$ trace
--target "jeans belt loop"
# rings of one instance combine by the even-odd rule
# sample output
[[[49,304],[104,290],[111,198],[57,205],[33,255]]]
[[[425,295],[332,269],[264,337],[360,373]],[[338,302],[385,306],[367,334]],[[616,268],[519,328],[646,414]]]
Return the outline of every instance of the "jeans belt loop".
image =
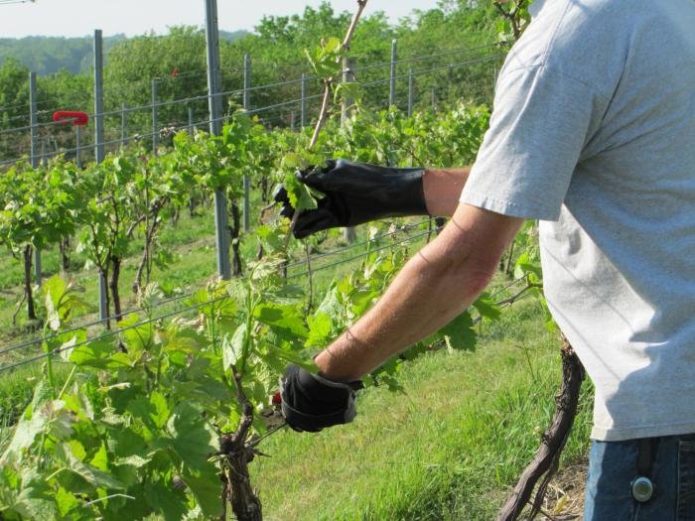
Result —
[[[652,474],[658,443],[658,438],[644,438],[639,440],[638,444],[637,477],[631,482],[631,489],[633,498],[640,503],[644,503],[650,500],[653,496],[655,488],[652,479]]]

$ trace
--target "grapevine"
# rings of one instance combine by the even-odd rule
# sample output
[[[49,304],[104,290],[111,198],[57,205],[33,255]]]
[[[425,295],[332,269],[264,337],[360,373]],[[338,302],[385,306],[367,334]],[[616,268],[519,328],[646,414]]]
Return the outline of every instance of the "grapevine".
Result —
[[[65,215],[73,219],[62,235],[78,232],[82,251],[110,279],[115,315],[112,333],[90,337],[86,328],[72,327],[70,321],[86,307],[75,287],[60,278],[50,280],[41,291],[48,315],[41,343],[47,374],[27,409],[22,413],[0,458],[0,511],[5,519],[84,519],[122,517],[140,520],[156,512],[166,519],[220,519],[231,507],[238,519],[261,519],[262,512],[247,465],[260,454],[259,444],[277,429],[266,423],[277,414],[271,403],[278,377],[289,362],[312,369],[311,356],[373,304],[409,255],[411,238],[425,238],[429,231],[418,224],[413,235],[403,233],[410,225],[376,224],[369,235],[383,237],[381,246],[368,239],[360,268],[345,277],[338,277],[322,296],[311,286],[305,291],[281,273],[304,249],[289,239],[289,223],[270,219],[253,232],[264,252],[261,260],[238,259],[243,276],[226,283],[215,282],[187,297],[195,316],[165,317],[155,312],[165,299],[160,288],[148,279],[148,266],[157,255],[159,232],[188,202],[184,194],[209,194],[214,187],[225,186],[230,200],[238,199],[242,176],[250,174],[267,201],[272,184],[292,181],[296,167],[318,163],[330,155],[402,165],[440,163],[460,164],[471,161],[489,117],[484,108],[462,106],[446,113],[406,116],[394,110],[373,114],[356,112],[342,128],[329,117],[323,122],[324,134],[281,130],[270,133],[247,113],[233,113],[221,135],[178,133],[171,150],[152,157],[134,145],[87,169],[74,182],[81,204]],[[399,390],[398,373],[405,362],[434,348],[471,349],[475,343],[475,322],[483,317],[494,319],[497,308],[484,298],[446,328],[370,376],[367,383]],[[135,282],[141,311],[123,314],[117,281],[122,260],[133,251],[142,252]],[[333,68],[341,54],[325,44],[316,54]],[[296,184],[292,194],[299,207],[314,204],[311,194]],[[56,382],[53,364],[65,364],[71,369],[66,382]],[[330,232],[311,239],[310,248],[333,241]],[[318,268],[306,261],[308,281]],[[54,172],[69,172],[71,167],[61,164]]]

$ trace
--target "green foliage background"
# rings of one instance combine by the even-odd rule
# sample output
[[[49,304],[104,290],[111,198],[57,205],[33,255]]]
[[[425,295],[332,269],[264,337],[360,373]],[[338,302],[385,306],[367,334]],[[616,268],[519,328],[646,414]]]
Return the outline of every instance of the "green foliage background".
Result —
[[[387,79],[392,39],[398,39],[399,59],[413,58],[412,66],[416,71],[441,65],[435,72],[417,77],[417,88],[422,104],[433,87],[439,89],[438,98],[443,101],[464,98],[478,103],[489,100],[496,64],[488,64],[464,69],[446,68],[446,64],[460,62],[476,49],[494,44],[497,40],[497,14],[490,0],[476,1],[441,1],[437,9],[416,12],[392,26],[381,11],[366,17],[359,24],[350,53],[356,62],[358,82],[367,83]],[[122,106],[136,107],[150,105],[152,80],[157,80],[157,100],[163,102],[206,94],[205,32],[196,26],[171,27],[167,35],[147,34],[133,38],[116,36],[105,39],[105,111],[119,111]],[[49,122],[53,111],[61,109],[93,111],[91,38],[48,38],[36,37],[18,40],[0,39],[0,130],[28,126],[28,75],[30,70],[38,73],[39,124]],[[292,81],[311,73],[303,52],[323,39],[342,35],[352,14],[348,12],[337,12],[326,2],[316,8],[307,7],[303,13],[291,16],[267,16],[260,22],[253,33],[222,33],[221,54],[224,91],[231,91],[243,88],[243,63],[245,53],[252,57],[253,85]],[[158,111],[161,124],[186,124],[190,105],[197,121],[207,118],[207,104],[204,98],[188,105],[164,106]],[[253,92],[252,104],[255,109],[299,98],[299,84],[291,83],[281,87]],[[27,150],[27,132],[0,134],[0,159],[16,157]],[[366,88],[363,99],[377,107],[384,107],[387,95],[387,85]],[[130,114],[128,125],[132,133],[146,129],[151,117],[149,110],[145,109]],[[50,137],[59,146],[74,147],[73,129],[50,128]],[[120,114],[107,118],[106,127],[120,125]],[[316,80],[309,85],[309,95],[318,93],[321,85]],[[241,103],[241,94],[225,98],[226,103]],[[408,73],[404,65],[397,73],[402,76]],[[405,81],[400,81],[399,89],[405,89]],[[406,92],[400,91],[399,98],[404,100]]]

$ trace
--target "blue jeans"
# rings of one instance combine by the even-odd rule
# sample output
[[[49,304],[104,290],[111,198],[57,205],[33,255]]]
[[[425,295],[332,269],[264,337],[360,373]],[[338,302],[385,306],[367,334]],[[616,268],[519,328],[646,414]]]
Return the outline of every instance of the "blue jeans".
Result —
[[[638,473],[637,469],[639,440],[615,442],[592,441],[589,462],[589,472],[586,487],[584,521],[695,521],[695,434],[680,436],[660,437],[654,456],[651,477],[654,487],[654,493],[651,499],[644,503],[637,502],[632,496],[631,484]]]

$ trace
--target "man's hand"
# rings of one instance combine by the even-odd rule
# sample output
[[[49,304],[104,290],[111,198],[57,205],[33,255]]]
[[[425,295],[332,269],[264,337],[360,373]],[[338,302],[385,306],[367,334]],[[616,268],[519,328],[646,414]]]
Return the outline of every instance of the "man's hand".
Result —
[[[335,382],[311,373],[294,365],[290,365],[281,380],[281,411],[288,425],[296,431],[317,432],[327,427],[351,422],[356,415],[355,404],[355,392],[363,387],[360,381],[345,383]]]
[[[348,227],[383,218],[416,215],[428,215],[423,189],[423,180],[424,170],[419,168],[402,169],[382,167],[367,164],[355,163],[344,160],[329,160],[325,167],[315,167],[298,173],[298,179],[308,186],[326,195],[318,201],[318,208],[301,212],[297,219],[293,231],[295,237],[302,238],[321,230],[336,227]],[[295,211],[290,204],[286,191],[282,187],[275,196],[275,200],[283,205],[281,215],[292,219]]]

